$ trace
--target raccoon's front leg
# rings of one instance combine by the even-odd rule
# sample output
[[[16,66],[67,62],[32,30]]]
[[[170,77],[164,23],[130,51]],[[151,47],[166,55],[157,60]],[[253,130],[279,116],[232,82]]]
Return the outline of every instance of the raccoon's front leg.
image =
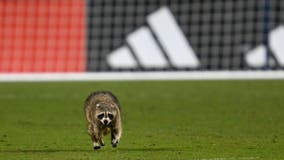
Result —
[[[105,146],[105,144],[103,140],[103,133],[99,133],[100,137],[99,138],[99,142],[101,146]]]
[[[120,140],[121,134],[121,128],[113,128],[111,131],[111,139],[112,141],[111,142],[113,147],[117,147],[118,144]]]
[[[113,147],[116,147],[118,144],[120,140],[122,132],[122,127],[120,115],[119,113],[118,115],[114,125],[111,129],[111,142]]]
[[[101,139],[100,137],[99,142],[101,146],[105,146],[105,144],[102,138]]]
[[[91,137],[93,144],[94,150],[100,149],[101,146],[100,146],[99,142],[100,138],[98,134],[97,130],[95,126],[91,124],[89,124],[88,128],[88,132]]]

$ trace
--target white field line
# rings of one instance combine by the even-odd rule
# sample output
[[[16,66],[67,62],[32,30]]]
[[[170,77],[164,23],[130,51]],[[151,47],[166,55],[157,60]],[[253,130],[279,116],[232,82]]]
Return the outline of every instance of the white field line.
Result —
[[[95,72],[73,73],[0,73],[0,82],[26,82],[49,81],[119,81],[152,80],[258,80],[275,79],[273,80],[279,79],[284,80],[284,71],[179,71],[173,72],[165,71],[163,72]]]

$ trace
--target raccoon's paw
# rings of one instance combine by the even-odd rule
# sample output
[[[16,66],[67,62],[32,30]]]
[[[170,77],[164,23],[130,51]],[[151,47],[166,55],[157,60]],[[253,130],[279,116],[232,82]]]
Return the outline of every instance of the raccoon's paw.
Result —
[[[117,139],[113,139],[112,142],[112,146],[113,148],[117,147],[117,146],[119,142],[119,140]]]
[[[94,150],[97,150],[101,148],[100,144],[95,142],[94,143],[94,148],[93,146]]]
[[[101,148],[101,146],[95,146],[93,147],[95,151],[96,150],[97,150]]]

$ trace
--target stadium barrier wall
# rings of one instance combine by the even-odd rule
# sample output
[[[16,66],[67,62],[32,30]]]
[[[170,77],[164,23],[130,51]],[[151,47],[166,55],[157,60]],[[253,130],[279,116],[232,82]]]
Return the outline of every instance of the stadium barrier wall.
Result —
[[[124,80],[183,79],[277,79],[283,78],[284,58],[284,16],[284,1],[278,0],[266,0],[262,1],[256,0],[227,0],[213,1],[209,0],[197,1],[180,0],[176,1],[152,0],[123,0],[119,1],[115,0],[71,0],[67,1],[61,0],[57,1],[47,0],[38,1],[20,0],[1,0],[0,5],[0,81],[67,80]]]

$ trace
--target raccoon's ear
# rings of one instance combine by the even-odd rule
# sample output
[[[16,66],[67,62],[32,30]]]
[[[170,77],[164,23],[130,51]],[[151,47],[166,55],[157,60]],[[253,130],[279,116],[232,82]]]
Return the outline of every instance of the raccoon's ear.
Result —
[[[100,106],[99,102],[97,105],[96,103],[96,108],[99,108]]]

